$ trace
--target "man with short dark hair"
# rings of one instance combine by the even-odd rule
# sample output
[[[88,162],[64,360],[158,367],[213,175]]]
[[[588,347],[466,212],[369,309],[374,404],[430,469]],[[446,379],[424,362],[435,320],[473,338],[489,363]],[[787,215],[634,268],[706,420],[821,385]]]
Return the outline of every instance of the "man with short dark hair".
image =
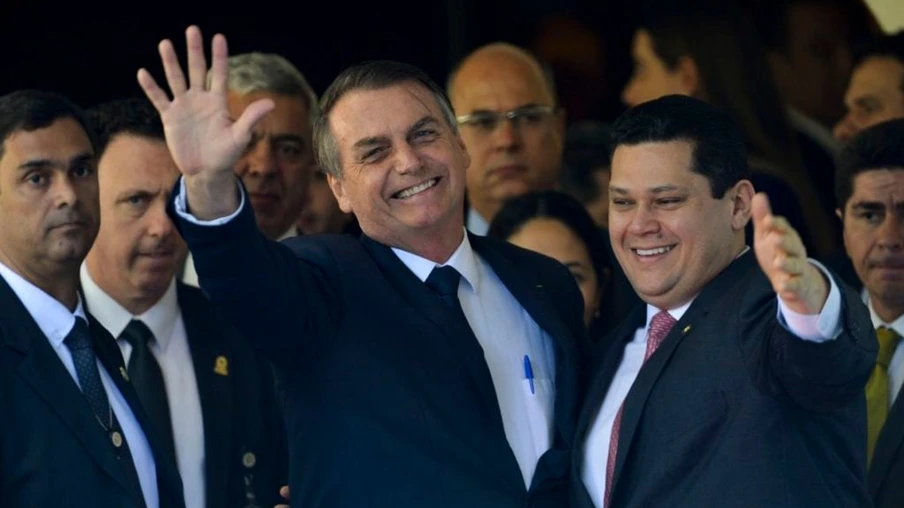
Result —
[[[819,506],[863,506],[869,503],[865,485],[865,429],[863,389],[876,356],[875,336],[859,297],[820,265],[808,259],[800,237],[784,218],[772,215],[767,197],[753,192],[742,133],[725,113],[702,101],[684,96],[668,96],[639,105],[622,115],[613,126],[614,149],[610,185],[610,237],[617,259],[645,305],[638,308],[610,335],[578,424],[572,478],[576,507]],[[755,245],[746,247],[744,229],[753,215]]]
[[[95,152],[92,132],[80,109],[62,96],[47,92],[27,90],[0,96],[0,335],[0,505],[5,507],[90,505],[152,508],[184,506],[180,479],[172,457],[166,453],[131,384],[120,354],[106,330],[87,312],[79,290],[79,267],[97,235],[99,219]]]
[[[837,178],[838,215],[842,219],[846,251],[863,286],[863,293],[879,343],[878,357],[866,389],[868,431],[867,436],[869,492],[877,508],[890,508],[904,506],[904,429],[904,404],[899,396],[904,378],[904,349],[901,338],[904,333],[904,119],[897,119],[875,125],[860,132],[847,146],[839,158]]]
[[[219,34],[212,40],[212,80],[208,88],[202,82],[206,67],[200,31],[194,26],[187,30],[189,89],[170,41],[160,43],[172,101],[143,68],[138,81],[161,114],[174,160],[182,173],[170,212],[195,257],[202,288],[247,338],[275,364],[290,440],[290,483],[293,505],[307,507],[561,507],[566,501],[568,458],[582,372],[578,365],[585,337],[581,297],[574,279],[562,264],[503,242],[467,234],[462,211],[468,157],[444,92],[418,68],[392,61],[366,62],[343,71],[323,95],[314,133],[317,158],[343,211],[356,213],[363,236],[301,237],[277,244],[255,232],[246,194],[229,169],[250,136],[252,126],[274,105],[267,99],[251,103],[233,123],[225,113],[226,40]]]
[[[177,463],[183,482],[186,507],[242,508],[251,500],[264,507],[278,503],[278,488],[288,479],[284,436],[270,368],[208,302],[199,289],[177,282],[175,276],[187,249],[166,212],[166,204],[179,173],[167,147],[160,116],[145,97],[108,102],[94,108],[92,122],[97,131],[98,176],[101,222],[99,233],[80,271],[86,307],[115,338],[126,364],[129,375],[148,414]]]
[[[904,29],[896,34],[879,37],[858,51],[845,99],[847,114],[835,127],[834,134],[839,141],[847,142],[863,129],[888,120],[904,117]]]

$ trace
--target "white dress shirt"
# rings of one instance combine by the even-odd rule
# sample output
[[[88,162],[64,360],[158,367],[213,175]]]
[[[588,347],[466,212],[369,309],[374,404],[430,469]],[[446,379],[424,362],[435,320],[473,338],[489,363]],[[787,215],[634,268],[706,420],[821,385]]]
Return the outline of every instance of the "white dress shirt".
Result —
[[[605,508],[606,469],[612,430],[616,416],[627,396],[644,363],[649,325],[652,317],[661,310],[647,304],[645,324],[635,332],[633,339],[626,344],[623,357],[610,385],[600,410],[593,421],[582,449],[583,454],[581,472],[582,481],[595,507]],[[788,308],[779,297],[778,320],[784,327],[803,340],[821,342],[836,338],[841,332],[840,320],[841,302],[840,291],[821,263],[810,260],[827,276],[831,286],[827,301],[819,315],[806,315],[797,313]],[[693,299],[683,305],[667,311],[678,322],[693,302]]]
[[[489,222],[480,215],[473,207],[469,207],[466,219],[466,229],[472,233],[479,236],[486,236],[489,229]]]
[[[900,341],[891,359],[888,371],[889,377],[889,384],[890,406],[895,402],[904,382],[904,341]],[[865,296],[864,299],[869,309],[873,326],[877,329],[881,326],[891,328],[901,336],[904,337],[904,315],[899,316],[892,323],[887,323],[880,318],[876,313],[870,299]]]
[[[551,339],[521,306],[487,263],[474,253],[466,233],[461,244],[444,265],[453,267],[463,276],[457,290],[462,309],[481,347],[493,381],[507,439],[521,469],[525,485],[529,487],[538,459],[549,449],[552,437],[553,411],[555,396],[555,353]],[[422,281],[426,281],[434,267],[443,266],[404,250],[392,248],[400,260]],[[530,389],[530,383],[525,375],[524,356],[529,356],[534,378],[534,394]]]
[[[190,350],[177,296],[175,278],[160,300],[140,316],[135,316],[110,297],[93,279],[84,263],[80,274],[87,307],[95,318],[115,337],[127,366],[133,348],[128,341],[120,337],[130,321],[134,319],[142,321],[152,332],[155,340],[149,346],[160,367],[166,389],[178,467],[182,481],[185,504],[188,508],[206,506],[205,477],[205,453],[202,409]]]
[[[181,280],[184,284],[199,288],[199,284],[198,275],[196,271],[191,253],[188,253],[184,266]],[[276,240],[279,241],[297,236],[298,236],[297,228],[293,225]]]
[[[71,352],[63,341],[75,325],[76,318],[80,317],[88,321],[80,296],[75,312],[71,312],[60,302],[0,262],[0,274],[17,296],[43,333],[80,390],[80,385]],[[160,504],[155,462],[151,448],[142,429],[130,407],[108,373],[102,362],[98,359],[97,364],[102,383],[112,409],[120,425],[129,448],[138,477],[145,503],[148,508],[158,508]]]
[[[542,330],[511,294],[488,264],[474,253],[465,234],[462,242],[446,264],[454,267],[462,276],[458,292],[463,311],[482,348],[494,385],[507,439],[521,470],[525,485],[529,488],[538,460],[551,447],[555,393],[555,354],[551,338]],[[239,207],[230,215],[209,221],[202,221],[188,213],[184,179],[181,179],[179,192],[175,197],[175,212],[192,223],[200,225],[220,225],[228,222],[237,216],[245,201],[244,192],[239,185],[240,199]],[[422,281],[426,280],[436,263],[399,249],[392,249],[404,264]],[[530,358],[534,380],[534,393],[530,388],[530,381],[525,377],[524,356]]]

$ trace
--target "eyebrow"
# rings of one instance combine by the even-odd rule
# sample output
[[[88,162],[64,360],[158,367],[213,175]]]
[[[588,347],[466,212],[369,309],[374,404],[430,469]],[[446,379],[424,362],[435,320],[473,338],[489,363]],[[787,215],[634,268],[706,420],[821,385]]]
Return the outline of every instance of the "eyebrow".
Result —
[[[496,114],[498,111],[481,108],[483,109],[477,109],[472,111],[469,115],[490,114]],[[531,102],[524,104],[520,105],[512,109],[513,112],[519,110],[539,106],[541,105],[535,102]]]
[[[304,140],[301,136],[294,134],[280,134],[278,135],[271,136],[271,140],[274,142],[293,142],[298,143],[304,146],[306,144]]]
[[[431,125],[436,125],[439,123],[435,117],[431,116],[425,116],[413,124],[408,130],[409,134],[413,133],[418,130]]]
[[[859,211],[882,211],[886,209],[886,205],[884,203],[876,201],[862,201],[852,205],[852,210]],[[904,202],[898,202],[894,204],[894,208],[900,210],[904,209]]]
[[[37,169],[44,169],[61,164],[58,160],[43,158],[45,159],[36,159],[25,162],[18,166],[18,172],[25,172]],[[87,152],[83,152],[72,157],[68,162],[64,163],[67,168],[79,163],[88,162],[94,158],[94,154]]]
[[[353,148],[367,148],[372,146],[391,143],[390,138],[384,135],[367,137],[358,140],[353,146]],[[431,115],[426,115],[418,120],[410,127],[405,131],[409,134],[429,124],[438,124],[436,118]]]
[[[575,261],[570,261],[563,264],[568,268],[584,268],[584,266],[581,262]]]
[[[660,194],[666,192],[682,190],[678,186],[670,184],[666,184],[648,189],[647,192],[654,194]],[[612,193],[623,195],[630,193],[628,190],[620,187],[610,186],[609,190],[611,194]]]
[[[130,188],[118,193],[116,198],[116,202],[120,202],[128,199],[135,196],[143,196],[154,197],[161,194],[161,189],[156,190],[152,190],[140,188]]]

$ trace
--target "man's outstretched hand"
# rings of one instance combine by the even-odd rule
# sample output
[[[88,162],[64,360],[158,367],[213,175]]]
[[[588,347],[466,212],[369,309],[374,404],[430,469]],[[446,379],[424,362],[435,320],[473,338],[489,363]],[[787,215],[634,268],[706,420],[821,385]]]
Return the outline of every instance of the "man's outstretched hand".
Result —
[[[798,232],[782,217],[773,215],[768,198],[764,193],[759,193],[754,196],[752,205],[754,233],[754,248],[759,265],[770,281],[773,288],[788,308],[798,313],[811,315],[820,313],[826,301],[830,287],[828,282],[821,272],[807,258],[806,251]]]
[[[250,140],[252,127],[275,106],[270,99],[262,99],[249,104],[237,120],[231,119],[227,103],[228,53],[226,38],[219,33],[212,39],[212,60],[210,85],[207,84],[207,68],[201,31],[196,25],[186,29],[188,84],[170,40],[162,40],[158,47],[172,99],[160,87],[148,71],[143,68],[138,71],[138,81],[145,94],[160,114],[165,132],[167,145],[176,164],[186,178],[187,196],[193,214],[202,219],[212,219],[232,213],[238,206],[233,167]]]

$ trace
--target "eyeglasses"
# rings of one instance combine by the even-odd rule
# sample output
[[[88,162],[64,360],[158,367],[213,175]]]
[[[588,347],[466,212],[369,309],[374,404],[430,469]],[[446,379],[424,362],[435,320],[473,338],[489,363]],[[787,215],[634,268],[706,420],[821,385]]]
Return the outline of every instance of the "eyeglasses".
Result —
[[[558,108],[551,106],[541,106],[537,105],[519,108],[505,112],[482,111],[456,117],[457,123],[462,126],[471,127],[483,133],[489,133],[494,131],[502,121],[506,119],[512,123],[513,128],[528,127],[537,127],[542,125],[550,118],[558,112]]]

